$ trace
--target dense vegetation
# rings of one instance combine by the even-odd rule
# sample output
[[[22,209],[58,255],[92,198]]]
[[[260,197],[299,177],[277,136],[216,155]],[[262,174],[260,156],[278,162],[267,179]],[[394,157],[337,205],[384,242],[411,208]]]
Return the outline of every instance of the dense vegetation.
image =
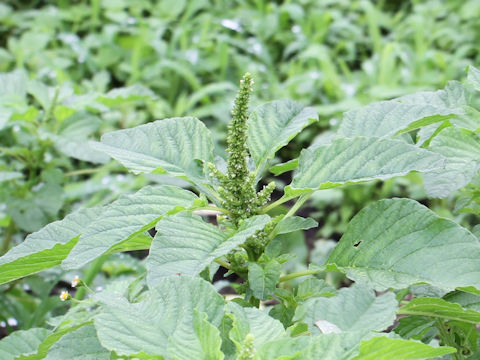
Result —
[[[0,160],[0,336],[1,359],[318,359],[480,359],[479,343],[480,303],[479,179],[480,79],[478,46],[480,7],[477,1],[378,2],[360,1],[237,2],[137,1],[0,3]]]

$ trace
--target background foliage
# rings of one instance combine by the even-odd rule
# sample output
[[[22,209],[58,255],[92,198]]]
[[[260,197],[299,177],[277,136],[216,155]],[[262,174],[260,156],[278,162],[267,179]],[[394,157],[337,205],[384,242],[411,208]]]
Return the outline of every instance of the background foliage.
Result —
[[[445,87],[447,80],[463,80],[466,66],[480,64],[480,51],[476,42],[480,35],[480,5],[478,1],[276,1],[103,1],[7,1],[0,4],[0,132],[0,224],[1,254],[22,241],[30,233],[82,206],[102,205],[116,199],[120,193],[131,193],[149,183],[166,182],[182,185],[181,181],[157,175],[133,177],[122,167],[88,145],[108,131],[131,127],[163,118],[189,115],[201,118],[213,132],[215,147],[221,150],[237,81],[246,70],[252,73],[259,87],[254,95],[253,105],[274,99],[289,98],[313,106],[320,116],[320,121],[311,126],[277,155],[278,164],[298,156],[300,148],[312,141],[318,145],[329,142],[340,123],[340,113],[377,100],[384,100],[421,90],[435,90]],[[371,201],[394,196],[406,196],[420,201],[439,214],[471,228],[477,223],[478,203],[469,201],[478,188],[474,185],[443,200],[432,200],[427,195],[417,174],[403,178],[322,191],[313,197],[303,215],[309,215],[319,222],[319,229],[288,234],[290,251],[298,257],[286,265],[291,271],[305,268],[308,259],[320,263],[345,231],[347,222]],[[2,334],[44,325],[49,318],[66,310],[58,298],[59,283],[70,281],[76,273],[54,269],[34,276],[0,287],[0,322]],[[110,278],[127,277],[144,272],[143,254],[131,253],[103,258],[91,267],[84,269],[82,276],[94,287],[106,286]],[[282,179],[286,184],[291,181],[286,174]],[[342,279],[327,279],[337,285]]]

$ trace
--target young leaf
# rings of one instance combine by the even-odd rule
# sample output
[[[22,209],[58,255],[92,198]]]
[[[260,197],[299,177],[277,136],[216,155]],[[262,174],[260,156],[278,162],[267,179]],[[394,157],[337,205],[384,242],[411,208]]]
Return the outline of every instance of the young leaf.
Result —
[[[426,283],[445,290],[452,290],[457,287],[468,286],[480,287],[480,241],[471,233],[454,222],[440,217],[424,206],[411,199],[389,199],[376,202],[366,207],[357,214],[349,224],[345,233],[329,257],[328,263],[345,272],[347,276],[357,282],[368,284],[378,290],[384,290],[388,288],[401,289],[417,283]]]
[[[253,340],[255,348],[259,348],[263,344],[278,339],[285,338],[285,330],[282,324],[277,320],[270,317],[266,312],[256,308],[243,308],[237,304],[230,301],[226,306],[226,313],[229,313],[233,315],[233,323],[229,335],[231,340],[235,343],[237,347],[240,347],[248,334],[253,335]]]
[[[213,143],[210,132],[200,120],[192,117],[185,117],[160,120],[133,128],[115,131],[102,136],[101,143],[95,143],[94,148],[104,152],[120,162],[135,174],[156,172],[161,173],[167,173],[174,176],[183,177],[196,176],[197,167],[194,159],[213,161]]]
[[[165,217],[156,224],[157,233],[153,241],[149,255],[146,261],[147,271],[147,281],[150,286],[154,285],[164,277],[179,273],[189,275],[197,275],[201,272],[215,259],[228,253],[264,227],[269,221],[269,216],[265,215],[252,217],[242,223],[237,232],[228,235],[218,227],[206,222],[199,216],[189,213],[181,213]]]
[[[321,334],[315,323],[320,320],[325,320],[335,325],[342,331],[369,330],[373,330],[382,331],[392,325],[395,319],[398,305],[395,299],[395,294],[391,292],[378,296],[369,288],[364,286],[356,284],[348,288],[341,289],[336,296],[327,298],[323,297],[319,297],[311,298],[297,307],[294,320],[307,323],[312,334]]]
[[[435,358],[456,352],[455,348],[443,346],[444,347],[433,347],[416,341],[400,339],[395,339],[379,336],[362,342],[360,346],[360,354],[351,360],[409,360]]]
[[[67,216],[62,220],[49,224],[37,232],[31,234],[20,244],[13,248],[6,254],[0,258],[0,284],[14,280],[59,265],[67,256],[78,240],[78,237],[90,223],[100,216],[103,210],[100,206],[96,208],[83,209]]]
[[[110,352],[101,346],[97,337],[96,331],[93,324],[88,324],[63,336],[59,341],[52,345],[45,360],[70,359],[93,360],[106,360],[110,359]]]
[[[3,360],[13,360],[22,355],[27,355],[36,352],[37,348],[43,340],[47,337],[50,332],[46,329],[37,328],[33,328],[28,330],[20,330],[14,332],[0,341],[0,358]]]
[[[463,187],[469,183],[475,175],[480,167],[480,138],[473,132],[463,129],[448,127],[440,132],[430,143],[429,150],[439,154],[446,158],[445,168],[440,170],[435,170],[424,174],[425,188],[429,196],[442,198],[447,196],[454,191]]]
[[[154,227],[156,222],[164,215],[171,211],[190,207],[198,198],[194,193],[175,186],[146,186],[134,194],[130,195],[124,195],[110,205],[106,206],[102,214],[84,229],[78,242],[70,254],[63,262],[62,267],[69,269],[78,268],[106,252],[114,246],[127,239],[132,238],[142,232]]]
[[[267,103],[260,106],[253,110],[248,120],[248,139],[247,141],[250,152],[257,165],[263,164],[272,159],[277,151],[284,146],[304,128],[314,122],[318,120],[318,115],[314,108],[309,107],[305,107],[301,104],[290,100],[279,100]]]
[[[215,326],[219,325],[223,316],[224,300],[217,292],[213,286],[204,280],[187,276],[174,276],[162,279],[153,289],[152,287],[141,302],[135,303],[129,303],[126,299],[111,293],[101,293],[96,295],[98,300],[102,303],[103,310],[95,319],[94,323],[102,346],[121,355],[131,355],[143,352],[149,355],[160,355],[170,359],[188,360],[201,358],[204,353],[204,335],[197,335],[194,320],[195,312],[205,313],[209,322]]]
[[[480,324],[480,312],[472,310],[465,310],[460,305],[449,302],[439,298],[433,298],[425,297],[423,298],[414,298],[406,305],[400,308],[398,312],[399,314],[412,315],[429,316],[427,317],[440,318],[446,320],[452,320],[476,324]]]
[[[203,354],[199,355],[200,358],[215,360],[224,360],[224,355],[221,350],[222,341],[221,339],[219,330],[209,322],[208,323],[207,315],[194,309],[194,327],[195,333],[199,341],[203,351]]]
[[[299,158],[299,167],[294,176],[292,183],[287,189],[306,189],[313,190],[330,188],[347,183],[352,183],[376,179],[384,180],[396,176],[403,176],[413,170],[426,171],[442,167],[444,160],[442,156],[403,142],[399,140],[360,137],[351,139],[337,139],[329,145],[322,146],[312,151],[308,150],[303,150]]]
[[[264,264],[252,263],[248,264],[248,281],[249,287],[252,292],[253,296],[261,300],[265,300],[269,298],[274,292],[279,279],[282,268],[280,264],[276,260],[272,260]]]

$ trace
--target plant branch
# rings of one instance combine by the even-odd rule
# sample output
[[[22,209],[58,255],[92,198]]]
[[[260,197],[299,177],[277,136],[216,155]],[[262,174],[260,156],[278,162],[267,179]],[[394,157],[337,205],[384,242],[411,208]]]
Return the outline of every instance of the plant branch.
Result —
[[[306,270],[294,273],[293,273],[280,277],[279,282],[282,282],[294,279],[300,277],[311,275],[313,275],[324,272],[326,271],[322,269],[320,271],[319,269],[315,270],[311,269],[313,270]]]

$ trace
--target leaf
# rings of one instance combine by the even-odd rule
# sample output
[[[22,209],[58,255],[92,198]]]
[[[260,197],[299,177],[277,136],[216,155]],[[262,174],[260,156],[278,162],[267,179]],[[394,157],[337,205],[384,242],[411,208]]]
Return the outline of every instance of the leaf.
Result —
[[[114,246],[126,240],[136,236],[142,232],[154,227],[156,222],[164,215],[171,211],[190,207],[198,198],[194,193],[175,186],[146,186],[134,194],[121,196],[118,200],[107,206],[101,215],[85,228],[77,244],[69,255],[63,262],[62,267],[66,269],[78,268],[106,252]]]
[[[476,311],[480,313],[480,295],[472,293],[461,291],[455,291],[444,296],[444,300],[452,303],[456,303],[462,306],[462,308]]]
[[[202,348],[203,354],[197,356],[197,358],[212,360],[224,360],[224,355],[221,350],[222,341],[220,335],[220,331],[207,320],[207,315],[198,311],[194,308],[194,329],[199,341]]]
[[[57,135],[52,135],[50,136],[55,143],[57,150],[68,156],[81,160],[98,163],[106,163],[110,158],[104,153],[92,149],[87,141],[88,136],[97,130],[101,124],[101,119],[88,113],[82,112],[78,112],[71,116],[70,116],[62,122],[62,127]]]
[[[157,223],[157,233],[153,241],[149,255],[146,261],[147,271],[147,281],[150,286],[154,285],[164,277],[179,273],[187,275],[198,275],[215,259],[228,253],[264,227],[270,220],[269,216],[265,215],[252,217],[244,222],[234,234],[227,234],[218,227],[204,221],[200,216],[189,213],[180,213],[172,216],[166,216]]]
[[[206,314],[209,322],[215,326],[219,325],[223,315],[224,300],[222,296],[218,294],[213,286],[204,280],[187,276],[173,276],[161,280],[156,287],[150,289],[140,303],[129,303],[126,299],[110,293],[95,295],[102,304],[103,312],[96,316],[94,321],[98,336],[103,347],[116,352],[120,355],[131,355],[143,352],[148,355],[161,355],[168,359],[190,360],[199,358],[203,351],[202,343],[194,328],[194,311]]]
[[[258,166],[265,163],[274,157],[275,153],[284,146],[304,128],[314,122],[318,120],[318,115],[314,108],[310,107],[305,107],[300,103],[289,100],[279,100],[264,104],[258,107],[251,113],[247,122],[248,127],[247,136],[247,142],[251,155]]]
[[[106,360],[110,359],[110,352],[103,348],[99,342],[97,336],[96,331],[92,323],[79,328],[65,335],[51,347],[45,360],[70,359],[87,360]]]
[[[5,181],[21,178],[23,177],[23,174],[19,172],[14,172],[0,171],[0,182]]]
[[[297,216],[292,216],[281,220],[278,224],[275,229],[275,233],[276,235],[289,233],[300,230],[307,230],[314,227],[318,226],[318,222],[311,218],[304,218]]]
[[[298,167],[298,159],[293,159],[283,163],[281,163],[273,166],[268,170],[276,176],[280,175],[286,172],[294,170]]]
[[[190,117],[174,118],[161,120],[135,127],[131,129],[120,130],[108,133],[102,136],[101,143],[97,143],[92,147],[106,153],[121,163],[135,174],[157,172],[165,172],[171,175],[181,177],[196,175],[195,171],[198,171],[195,160],[212,161],[213,157],[213,143],[210,132],[200,120]]]
[[[21,330],[13,332],[12,334],[0,340],[0,358],[3,360],[13,360],[19,356],[23,355],[27,355],[35,352],[42,341],[47,337],[50,332],[49,330],[38,328],[32,328],[28,330]]]
[[[319,297],[311,298],[298,306],[293,320],[307,323],[312,334],[317,335],[321,334],[315,323],[321,320],[325,320],[336,326],[342,331],[371,330],[382,331],[392,325],[396,317],[396,313],[398,305],[395,298],[395,294],[391,292],[378,296],[370,288],[356,284],[348,288],[341,289],[336,296],[330,297]]]
[[[275,290],[277,284],[279,280],[282,268],[280,264],[276,260],[272,260],[264,264],[252,263],[248,264],[248,284],[251,291],[254,297],[261,300],[265,300],[271,297]]]
[[[442,167],[444,161],[442,156],[417,147],[398,140],[359,137],[352,139],[336,139],[329,145],[322,146],[312,151],[308,150],[303,150],[299,158],[299,167],[293,178],[292,184],[286,188],[286,192],[289,190],[302,189],[312,190],[332,188],[347,183],[352,183],[377,179],[385,180],[395,176],[403,176],[413,170],[426,171]]]
[[[62,220],[54,222],[46,226],[37,232],[30,234],[23,242],[12,249],[0,258],[0,284],[8,282],[59,265],[66,258],[70,251],[77,241],[79,235],[85,228],[89,224],[101,215],[102,210],[101,206],[96,208],[82,209],[67,216]]]
[[[356,282],[370,285],[377,290],[384,290],[388,288],[401,289],[417,283],[426,283],[444,290],[452,290],[457,287],[468,286],[480,287],[480,241],[471,233],[454,222],[440,217],[424,206],[411,199],[388,199],[376,202],[362,209],[350,222],[345,233],[329,257],[328,263],[345,272],[347,276]]]
[[[272,318],[265,312],[256,308],[244,308],[233,302],[229,302],[226,307],[226,314],[232,314],[233,321],[232,328],[229,334],[230,338],[239,349],[248,334],[253,335],[254,341],[254,346],[257,348],[270,341],[278,339],[286,339],[286,334],[283,325],[277,320]]]
[[[470,65],[468,69],[467,80],[475,89],[475,90],[480,91],[480,70],[471,65]]]
[[[131,101],[136,101],[149,99],[153,99],[157,96],[148,88],[140,84],[136,84],[131,86],[121,88],[111,89],[107,94],[99,96],[98,100],[102,103],[110,107],[116,106]]]
[[[393,339],[381,336],[378,336],[362,342],[360,346],[360,354],[351,360],[408,360],[421,359],[436,358],[448,354],[455,353],[456,349],[452,347],[448,347],[444,346],[435,348],[417,341],[400,339]]]
[[[269,342],[260,347],[257,356],[259,360],[284,359],[290,359],[315,360],[319,359],[326,360],[348,360],[358,353],[358,348],[362,339],[366,337],[371,337],[373,334],[366,331],[353,331],[349,332],[324,334],[320,336],[301,336],[294,338],[288,338]]]
[[[425,188],[429,196],[442,198],[447,196],[454,191],[463,187],[469,183],[475,175],[480,167],[480,138],[473,132],[463,129],[448,127],[435,136],[430,144],[429,150],[439,154],[446,158],[445,169],[428,172],[424,174]]]
[[[399,309],[398,314],[425,316],[447,320],[451,320],[465,322],[475,324],[480,324],[480,312],[472,310],[465,310],[458,304],[451,303],[439,298],[433,298],[426,297],[422,298],[414,298],[407,304]]]
[[[447,101],[445,89],[435,92],[422,92],[402,98],[386,101],[376,102],[358,109],[352,110],[344,113],[342,122],[337,133],[337,137],[352,137],[361,136],[384,137],[392,136],[399,131],[408,127],[415,122],[428,117],[439,115],[448,115],[460,113],[460,110],[450,107]],[[440,121],[442,118],[436,118]]]

